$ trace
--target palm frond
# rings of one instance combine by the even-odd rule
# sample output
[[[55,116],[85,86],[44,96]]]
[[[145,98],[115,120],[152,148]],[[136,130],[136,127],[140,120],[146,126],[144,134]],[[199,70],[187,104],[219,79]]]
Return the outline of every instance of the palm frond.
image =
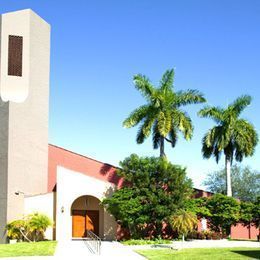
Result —
[[[202,140],[202,150],[203,158],[209,159],[212,156],[214,156],[216,160],[217,164],[218,163],[220,158],[222,149],[221,150],[222,136],[222,128],[219,126],[215,127],[214,127],[207,132],[204,136]]]
[[[223,150],[219,150],[217,146],[215,146],[213,152],[213,154],[217,163],[219,163],[220,157],[221,159],[222,151]]]
[[[179,91],[175,93],[176,95],[176,104],[178,107],[190,104],[197,104],[206,102],[206,100],[204,96],[201,92],[197,90],[192,90],[190,89],[186,91]]]
[[[139,127],[139,128],[137,132],[136,141],[138,144],[142,144],[146,138],[143,132],[142,127],[143,126]]]
[[[155,91],[155,89],[152,85],[149,80],[146,76],[141,74],[138,74],[134,76],[134,82],[136,89],[140,91],[143,96],[148,100],[151,100],[151,98],[153,95]]]
[[[129,128],[136,126],[139,123],[146,117],[149,112],[150,114],[151,108],[151,107],[147,105],[143,105],[136,109],[124,120],[123,125],[124,127]]]
[[[212,145],[207,145],[206,141],[207,137],[207,136],[206,134],[203,138],[202,143],[202,152],[203,158],[208,159],[213,155],[213,150],[214,150]]]
[[[237,118],[245,108],[250,105],[251,101],[252,101],[252,97],[248,95],[243,95],[239,97],[233,102],[233,103],[229,105],[228,109],[230,109],[235,112]]]
[[[252,124],[251,124],[247,121],[243,119],[238,119],[240,120],[237,120],[234,128],[234,132],[233,136],[234,140],[234,144],[236,151],[235,156],[237,161],[242,161],[243,157],[246,157],[251,156],[254,154],[255,148],[258,142],[258,135]]]
[[[164,93],[166,93],[173,88],[174,76],[174,70],[172,69],[170,70],[168,70],[164,73],[160,82],[160,90]]]
[[[158,115],[158,132],[159,132],[161,136],[166,137],[169,132],[170,132],[171,128],[171,126],[172,120],[170,112],[166,110],[167,111],[160,111]]]
[[[198,112],[198,114],[200,117],[209,118],[213,119],[215,122],[220,123],[223,121],[224,111],[225,110],[219,107],[214,107],[206,106]]]
[[[180,110],[176,110],[172,112],[173,124],[174,126],[178,128],[178,130],[182,132],[183,135],[186,140],[190,140],[192,138],[193,130],[192,120],[191,119],[186,112]]]
[[[158,149],[160,145],[160,141],[161,135],[159,134],[158,127],[158,122],[156,121],[153,126],[153,131],[152,129],[153,133],[153,147],[154,149]]]
[[[169,133],[169,139],[171,142],[171,146],[174,147],[175,147],[176,144],[178,139],[177,131],[178,130],[173,127]]]
[[[170,220],[173,230],[175,230],[180,234],[187,235],[188,233],[193,231],[197,225],[198,221],[196,215],[190,212],[184,211],[185,210],[180,210],[180,211],[173,215]]]
[[[152,113],[149,113],[146,118],[143,122],[138,131],[136,140],[138,144],[143,143],[146,138],[150,136],[153,124],[155,123],[156,118],[156,114]]]

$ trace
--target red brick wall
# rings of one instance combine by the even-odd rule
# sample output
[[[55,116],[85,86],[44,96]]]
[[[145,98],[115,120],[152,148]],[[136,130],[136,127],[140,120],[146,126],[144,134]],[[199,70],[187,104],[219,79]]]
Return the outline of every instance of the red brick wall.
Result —
[[[231,238],[234,239],[251,239],[256,240],[258,235],[259,235],[259,229],[258,229],[253,225],[252,224],[247,226],[245,226],[241,223],[237,223],[236,225],[231,227]]]
[[[210,197],[214,194],[213,193],[206,191],[194,188],[194,198]]]

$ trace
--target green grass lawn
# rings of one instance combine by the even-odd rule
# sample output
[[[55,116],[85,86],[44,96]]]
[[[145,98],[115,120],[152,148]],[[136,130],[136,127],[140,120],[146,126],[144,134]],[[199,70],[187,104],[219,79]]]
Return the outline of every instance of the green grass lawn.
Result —
[[[154,240],[144,239],[131,239],[129,240],[121,241],[122,244],[127,245],[147,245],[164,244],[168,244],[172,243],[172,240],[158,239]]]
[[[0,257],[5,257],[26,256],[49,256],[54,254],[56,245],[58,243],[55,241],[42,241],[44,242],[24,243],[26,242],[21,243],[11,244],[0,244]]]
[[[177,251],[170,249],[159,249],[139,250],[135,250],[140,254],[150,259],[157,260],[164,260],[177,259],[186,260],[184,259],[191,260],[189,259],[196,260],[207,259],[222,260],[252,259],[260,259],[260,248],[215,248],[199,249],[184,249]]]

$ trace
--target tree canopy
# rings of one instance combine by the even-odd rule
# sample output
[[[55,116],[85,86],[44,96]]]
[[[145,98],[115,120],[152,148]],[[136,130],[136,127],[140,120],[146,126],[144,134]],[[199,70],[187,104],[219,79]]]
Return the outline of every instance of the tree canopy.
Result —
[[[154,236],[161,235],[162,226],[163,222],[169,222],[169,217],[184,205],[185,200],[189,198],[192,192],[192,181],[187,177],[185,168],[171,164],[171,163],[161,158],[149,157],[139,157],[136,155],[132,155],[120,163],[121,169],[117,170],[118,175],[124,177],[125,183],[124,187],[114,192],[111,198],[107,198],[102,202],[106,206],[108,210],[124,227],[128,227],[133,237],[140,237],[145,231],[145,227],[148,225],[155,227]]]
[[[243,201],[255,201],[257,197],[260,193],[260,172],[253,170],[248,166],[244,167],[240,166],[236,164],[237,165],[233,165],[231,169],[232,175],[231,174],[233,196]],[[203,183],[207,188],[210,191],[214,193],[219,193],[226,194],[226,173],[224,167],[223,169],[209,173]]]
[[[207,200],[207,208],[209,209],[210,215],[208,218],[210,220],[209,222],[212,229],[216,231],[221,231],[227,233],[225,234],[229,234],[231,225],[236,224],[240,217],[240,206],[239,202],[235,199],[221,194],[216,194]]]
[[[164,145],[164,140],[170,143],[172,147],[175,147],[178,137],[178,132],[181,132],[186,140],[190,140],[193,133],[193,128],[192,121],[188,114],[181,107],[191,104],[198,104],[206,101],[202,93],[197,90],[175,91],[174,86],[174,69],[165,71],[160,82],[159,87],[154,87],[146,76],[139,74],[134,76],[134,83],[136,88],[146,100],[146,104],[139,107],[132,112],[123,122],[123,127],[130,128],[140,124],[136,139],[137,143],[140,144],[152,133],[153,137],[153,145],[154,149],[160,148],[160,156],[165,158]]]
[[[231,225],[237,223],[241,218],[241,210],[239,201],[234,198],[221,194],[216,194],[211,197],[205,198],[191,199],[185,203],[185,210],[195,213],[199,217],[204,218],[204,217],[208,219],[210,228],[215,231],[224,234],[229,234]]]

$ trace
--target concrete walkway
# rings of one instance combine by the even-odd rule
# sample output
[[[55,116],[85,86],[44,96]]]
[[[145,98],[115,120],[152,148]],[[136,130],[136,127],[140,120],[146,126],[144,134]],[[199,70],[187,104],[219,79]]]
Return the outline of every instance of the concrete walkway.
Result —
[[[125,246],[120,243],[113,241],[115,242],[101,241],[101,248],[100,255],[93,254],[89,249],[85,241],[71,241],[70,242],[64,243],[60,242],[58,243],[54,259],[69,259],[78,260],[85,259],[83,260],[90,259],[108,259],[119,260],[126,259],[141,260],[146,259],[135,252],[134,252],[132,248]]]

